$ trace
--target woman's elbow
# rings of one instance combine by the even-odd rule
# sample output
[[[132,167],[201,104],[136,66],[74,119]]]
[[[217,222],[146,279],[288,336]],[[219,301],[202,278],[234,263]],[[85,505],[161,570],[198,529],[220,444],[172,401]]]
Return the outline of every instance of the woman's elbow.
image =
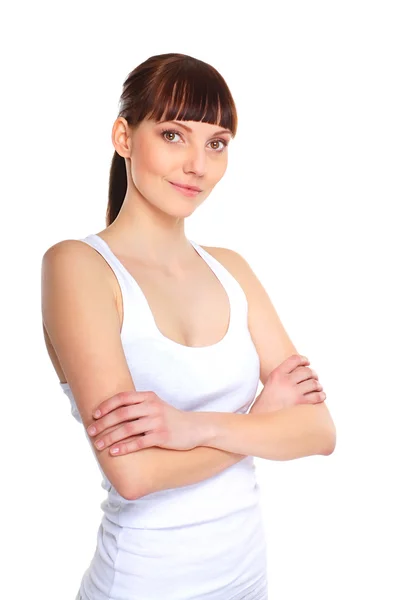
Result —
[[[333,426],[325,433],[323,437],[324,441],[324,449],[322,453],[322,454],[326,456],[330,455],[334,452],[336,445],[336,429],[333,423]]]

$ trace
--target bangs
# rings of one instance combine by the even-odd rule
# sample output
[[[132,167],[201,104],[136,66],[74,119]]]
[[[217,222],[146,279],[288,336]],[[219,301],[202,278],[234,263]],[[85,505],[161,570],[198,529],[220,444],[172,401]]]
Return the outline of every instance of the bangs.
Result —
[[[155,90],[151,90],[150,101],[151,108],[147,112],[146,117],[157,122],[164,120],[200,121],[211,124],[217,125],[223,128],[231,130],[233,138],[237,129],[237,120],[235,104],[223,79],[217,72],[213,73],[208,69],[198,70],[192,68],[188,71],[163,73],[158,80]]]

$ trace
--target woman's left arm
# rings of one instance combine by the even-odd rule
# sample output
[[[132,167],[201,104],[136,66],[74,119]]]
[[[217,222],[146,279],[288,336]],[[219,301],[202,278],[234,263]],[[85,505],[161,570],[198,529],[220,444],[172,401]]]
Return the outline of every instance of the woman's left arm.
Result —
[[[313,455],[330,455],[334,450],[336,442],[336,430],[327,408],[323,402],[318,404],[302,404],[263,414],[243,414],[216,412],[196,412],[194,417],[203,436],[201,445],[241,454],[255,456],[271,460],[288,460]]]
[[[326,404],[322,402],[317,404],[301,404],[275,411],[262,414],[246,414],[205,412],[197,414],[197,419],[204,429],[204,445],[242,454],[277,460],[287,460],[317,454],[330,455],[334,450],[336,438],[336,429]],[[240,284],[246,296],[248,305],[248,322],[249,330],[260,360],[260,380],[264,385],[271,372],[291,355],[299,354],[286,331],[268,293],[248,263],[239,253],[227,248],[205,247],[215,258],[225,266]]]

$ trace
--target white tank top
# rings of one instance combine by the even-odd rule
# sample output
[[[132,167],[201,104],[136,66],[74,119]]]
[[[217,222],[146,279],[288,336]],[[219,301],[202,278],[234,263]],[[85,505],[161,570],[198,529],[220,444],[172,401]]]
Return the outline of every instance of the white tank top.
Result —
[[[82,600],[267,600],[267,576],[266,545],[253,457],[249,456],[218,474],[200,482],[182,487],[155,492],[133,501],[125,500],[106,478],[91,443],[91,438],[83,428],[102,475],[102,487],[109,493],[101,505],[103,515],[98,531],[96,552],[82,579],[79,592]],[[188,240],[215,274],[227,292],[230,305],[230,320],[227,332],[219,342],[209,346],[189,347],[165,337],[159,330],[142,289],[100,236],[92,234],[81,239],[101,254],[113,270],[121,288],[124,315],[121,332],[121,339],[127,363],[137,392],[152,390],[163,400],[181,410],[247,413],[256,396],[259,382],[260,362],[248,328],[248,303],[243,289],[225,267],[195,242]],[[76,420],[83,423],[68,383],[59,384],[70,400],[72,413]]]

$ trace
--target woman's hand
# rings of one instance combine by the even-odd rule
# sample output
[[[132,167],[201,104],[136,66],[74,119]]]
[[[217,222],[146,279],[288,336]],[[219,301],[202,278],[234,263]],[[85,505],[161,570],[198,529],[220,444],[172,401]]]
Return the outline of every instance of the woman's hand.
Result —
[[[97,436],[94,444],[99,451],[110,447],[110,453],[117,455],[127,454],[146,447],[157,446],[163,448],[179,450],[189,450],[201,445],[202,437],[198,422],[195,418],[195,413],[177,409],[164,401],[151,391],[140,392],[134,391],[124,391],[106,400],[99,405],[100,415],[86,430],[91,437]],[[103,441],[103,447],[97,447],[98,441]],[[91,434],[91,429],[94,425],[96,431]],[[117,453],[112,451],[119,447]]]
[[[306,366],[310,364],[307,358],[299,355],[292,355],[271,372],[266,381],[263,389],[250,409],[249,413],[262,413],[274,411],[300,404],[315,404],[324,402],[326,395],[323,391],[323,387],[318,380],[318,376],[315,371]]]

